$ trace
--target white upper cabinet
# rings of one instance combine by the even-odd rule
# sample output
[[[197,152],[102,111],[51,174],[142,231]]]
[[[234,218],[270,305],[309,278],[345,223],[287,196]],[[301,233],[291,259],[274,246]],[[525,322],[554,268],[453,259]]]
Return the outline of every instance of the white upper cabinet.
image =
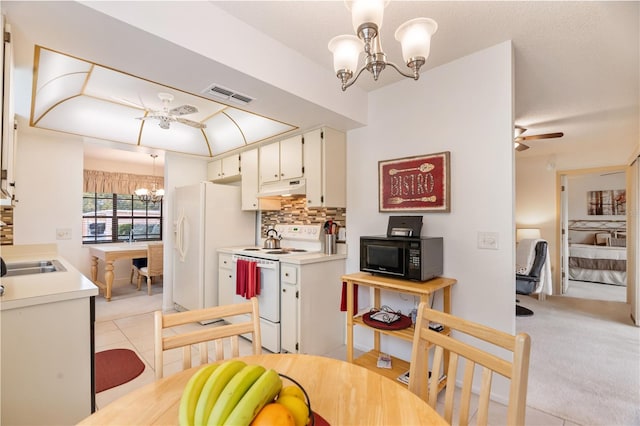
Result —
[[[302,177],[303,175],[303,158],[302,135],[298,135],[278,142],[265,145],[259,148],[259,169],[260,183],[275,182],[281,180],[285,180]]]
[[[215,182],[227,182],[241,179],[240,178],[240,155],[233,155],[209,162],[207,171],[208,176],[208,180]]]
[[[306,179],[306,195],[308,207],[346,207],[346,138],[344,133],[328,128],[324,128],[311,131],[304,134],[304,175]]]
[[[279,200],[267,199],[258,199],[256,196],[259,190],[258,175],[258,148],[242,152],[241,157],[242,171],[241,190],[242,195],[241,206],[242,210],[280,210],[280,204]]]

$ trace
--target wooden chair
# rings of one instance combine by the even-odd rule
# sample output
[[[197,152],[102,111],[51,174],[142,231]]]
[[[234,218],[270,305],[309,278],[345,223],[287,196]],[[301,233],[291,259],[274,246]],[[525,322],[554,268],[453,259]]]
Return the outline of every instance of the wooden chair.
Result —
[[[147,266],[147,259],[146,257],[144,258],[136,258],[132,259],[131,271],[130,278],[130,283],[133,284],[133,280],[134,274],[136,271],[139,277],[139,269],[143,267]]]
[[[479,407],[477,413],[477,425],[487,425],[492,376],[494,371],[510,380],[510,387],[506,425],[524,425],[530,351],[530,337],[523,332],[515,336],[483,325],[470,322],[443,312],[430,309],[425,303],[421,303],[418,310],[410,367],[409,390],[428,402],[431,407],[436,408],[440,380],[427,380],[429,373],[429,347],[435,347],[433,358],[431,376],[438,379],[446,375],[446,385],[444,417],[447,422],[452,423],[453,415],[455,384],[459,364],[465,364],[460,400],[459,417],[459,425],[468,425],[470,415],[470,403],[474,372],[476,364],[483,370],[479,396]],[[506,360],[483,350],[477,348],[450,335],[451,331],[471,336],[500,348],[506,349],[512,353],[512,360]],[[441,333],[428,328],[430,321],[442,324],[446,328]]]
[[[154,277],[163,275],[163,242],[158,242],[156,243],[149,243],[147,247],[147,266],[138,269],[137,289],[140,290],[141,286],[142,276],[146,276],[148,291],[148,295],[151,295],[151,290],[152,278]]]
[[[199,348],[201,365],[209,363],[207,342],[213,341],[215,345],[216,361],[225,359],[224,348],[224,340],[230,341],[231,347],[231,357],[239,357],[239,336],[244,334],[251,333],[253,354],[261,354],[262,350],[258,299],[254,297],[247,302],[176,313],[164,314],[160,311],[155,311],[155,337],[154,344],[155,374],[157,379],[162,378],[163,374],[163,353],[168,350],[183,347],[183,369],[191,368],[191,345],[198,344]],[[200,323],[249,314],[247,321],[215,326],[205,327]],[[188,324],[195,324],[199,327],[195,330],[163,336],[163,330]]]

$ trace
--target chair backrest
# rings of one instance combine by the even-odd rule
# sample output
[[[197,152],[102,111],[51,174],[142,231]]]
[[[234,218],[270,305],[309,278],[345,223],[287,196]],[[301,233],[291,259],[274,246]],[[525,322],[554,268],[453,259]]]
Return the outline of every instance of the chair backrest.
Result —
[[[538,241],[536,244],[534,261],[532,265],[531,269],[528,275],[535,278],[539,278],[541,274],[542,270],[547,257],[547,241]]]
[[[458,367],[464,363],[464,373],[459,402],[459,425],[467,425],[470,417],[470,403],[474,372],[476,365],[482,369],[482,376],[477,415],[477,425],[487,425],[489,403],[493,373],[498,373],[511,381],[506,425],[524,425],[530,349],[530,337],[523,332],[516,336],[431,309],[424,302],[419,305],[414,337],[410,368],[409,389],[435,409],[439,391],[446,387],[444,412],[443,416],[448,423],[453,424],[454,395]],[[452,331],[457,335],[463,333],[514,353],[511,360],[504,359],[466,343],[451,335]],[[429,321],[440,323],[445,327],[442,333],[429,329]],[[429,369],[429,352],[432,348],[434,353],[431,373]],[[428,380],[429,375],[438,380]],[[446,376],[446,381],[439,379]]]
[[[261,354],[262,349],[258,300],[254,297],[245,303],[233,304],[182,312],[165,314],[161,311],[156,311],[154,321],[154,347],[155,373],[157,380],[163,376],[163,357],[164,351],[183,347],[183,369],[191,368],[191,345],[198,345],[201,365],[209,363],[208,356],[208,342],[214,342],[215,348],[215,360],[225,359],[224,346],[225,339],[229,341],[231,348],[230,353],[231,357],[239,357],[239,335],[251,333],[253,354]],[[192,326],[187,332],[176,328],[175,333],[162,333],[167,329],[186,325],[187,324],[196,324],[196,330]],[[235,316],[239,322],[230,323],[201,324]]]
[[[147,247],[147,276],[156,276],[163,275],[163,242],[155,242],[153,243],[149,243]]]

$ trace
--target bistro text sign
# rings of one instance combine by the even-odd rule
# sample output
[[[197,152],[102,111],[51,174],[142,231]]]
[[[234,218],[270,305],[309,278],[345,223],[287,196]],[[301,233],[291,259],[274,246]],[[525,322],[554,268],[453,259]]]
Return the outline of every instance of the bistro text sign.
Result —
[[[440,153],[382,161],[379,162],[379,211],[411,211],[434,212],[450,212],[450,184],[449,169],[450,155],[449,151]]]

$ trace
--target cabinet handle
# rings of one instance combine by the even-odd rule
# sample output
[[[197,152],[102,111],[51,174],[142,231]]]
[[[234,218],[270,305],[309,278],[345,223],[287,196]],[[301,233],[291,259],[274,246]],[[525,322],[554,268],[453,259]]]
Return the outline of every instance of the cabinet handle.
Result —
[[[284,276],[289,277],[289,274],[287,273],[284,274],[286,275]]]
[[[279,175],[283,177],[284,175],[284,173],[282,173]]]
[[[227,276],[230,278],[232,278],[232,275]]]
[[[285,290],[284,287],[282,291],[285,292],[286,292],[286,288]]]
[[[274,174],[274,177],[278,177],[278,174]]]

